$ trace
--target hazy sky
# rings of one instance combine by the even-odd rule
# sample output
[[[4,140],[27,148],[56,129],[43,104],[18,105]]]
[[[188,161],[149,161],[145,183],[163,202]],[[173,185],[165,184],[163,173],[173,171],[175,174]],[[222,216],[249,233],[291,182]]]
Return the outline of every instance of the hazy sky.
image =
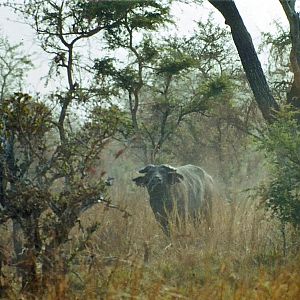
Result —
[[[256,46],[260,43],[260,32],[265,31],[272,31],[274,27],[274,20],[278,20],[287,26],[288,23],[281,6],[278,0],[235,0],[237,6],[248,30],[249,31]],[[29,74],[29,81],[34,90],[42,88],[39,78],[44,75],[47,69],[47,56],[41,54],[35,42],[32,30],[27,26],[17,21],[18,19],[14,14],[5,8],[0,7],[0,26],[3,34],[9,37],[10,41],[15,43],[22,41],[25,46],[25,51],[28,53],[36,52],[34,59],[37,69]],[[209,10],[213,7],[206,1],[204,1],[204,6],[200,9],[193,5],[183,5],[183,4],[174,6],[172,13],[176,16],[177,20],[178,31],[184,34],[192,31],[194,26],[195,21],[208,14]],[[224,21],[221,15],[217,13],[220,23],[224,24]],[[300,10],[300,0],[297,0],[298,10]],[[24,1],[20,0],[20,4]]]

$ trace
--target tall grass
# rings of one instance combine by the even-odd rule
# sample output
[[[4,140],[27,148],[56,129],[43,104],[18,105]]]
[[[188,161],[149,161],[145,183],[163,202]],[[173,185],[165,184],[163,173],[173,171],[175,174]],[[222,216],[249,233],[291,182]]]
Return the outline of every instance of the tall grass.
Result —
[[[287,255],[283,256],[280,224],[264,211],[258,208],[257,202],[249,199],[236,199],[229,203],[219,199],[215,199],[213,210],[213,228],[208,229],[203,222],[199,224],[189,223],[179,229],[173,226],[170,240],[164,236],[160,227],[156,222],[148,203],[146,194],[138,191],[134,192],[120,188],[113,191],[112,199],[132,214],[126,217],[118,210],[106,209],[100,205],[89,210],[82,218],[79,226],[72,231],[69,242],[62,251],[67,258],[78,248],[78,252],[70,263],[70,271],[60,278],[58,286],[49,286],[47,291],[37,299],[294,299],[300,299],[300,258],[297,252],[295,233],[291,228],[287,229],[289,250]],[[87,243],[80,249],[85,233],[79,228],[88,226],[96,220],[100,223],[98,229]],[[9,295],[10,299],[20,299],[16,292]]]

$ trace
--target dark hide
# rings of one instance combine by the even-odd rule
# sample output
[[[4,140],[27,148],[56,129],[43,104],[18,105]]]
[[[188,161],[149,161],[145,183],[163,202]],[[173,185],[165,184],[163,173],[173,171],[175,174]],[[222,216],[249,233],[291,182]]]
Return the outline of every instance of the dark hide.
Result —
[[[169,236],[169,226],[168,217],[174,214],[179,217],[185,222],[189,216],[195,219],[201,215],[204,215],[209,227],[211,226],[211,218],[212,198],[213,182],[211,177],[202,168],[192,165],[187,165],[176,168],[165,164],[163,165],[148,165],[138,172],[146,175],[132,179],[139,186],[146,187],[150,197],[150,204],[156,219],[161,225],[165,233]]]

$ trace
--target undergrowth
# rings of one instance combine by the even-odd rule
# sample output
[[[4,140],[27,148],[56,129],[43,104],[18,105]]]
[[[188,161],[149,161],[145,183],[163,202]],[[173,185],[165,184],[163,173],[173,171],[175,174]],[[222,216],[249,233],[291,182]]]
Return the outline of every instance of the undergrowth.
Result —
[[[32,298],[41,299],[210,299],[300,299],[300,277],[299,234],[291,228],[287,228],[288,252],[283,256],[281,225],[253,201],[237,199],[229,203],[219,199],[214,202],[213,228],[208,228],[203,224],[188,223],[186,227],[179,230],[173,227],[171,239],[166,238],[154,218],[146,199],[146,195],[132,193],[130,197],[121,191],[116,193],[118,201],[132,216],[122,215],[118,210],[106,209],[100,205],[89,210],[80,221],[80,225],[72,231],[69,242],[61,250],[61,259],[72,258],[68,262],[68,273],[59,272],[57,284],[51,285]],[[8,299],[25,299],[31,297],[24,295],[17,294],[18,278],[14,269],[8,264],[3,268],[2,281],[2,295]],[[81,229],[96,221],[100,224],[88,241],[82,242],[86,233]],[[1,230],[8,235],[9,228]]]

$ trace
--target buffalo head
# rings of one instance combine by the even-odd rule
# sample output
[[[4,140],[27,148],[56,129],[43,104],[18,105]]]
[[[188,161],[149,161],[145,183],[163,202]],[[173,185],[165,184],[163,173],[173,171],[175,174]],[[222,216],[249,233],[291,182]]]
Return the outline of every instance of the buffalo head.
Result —
[[[183,178],[182,174],[177,173],[177,169],[171,166],[165,164],[161,165],[153,165],[151,164],[138,171],[144,175],[133,179],[137,186],[142,186],[147,187],[148,191],[150,192],[153,190],[164,188],[168,186],[168,185],[172,185],[180,182]]]

